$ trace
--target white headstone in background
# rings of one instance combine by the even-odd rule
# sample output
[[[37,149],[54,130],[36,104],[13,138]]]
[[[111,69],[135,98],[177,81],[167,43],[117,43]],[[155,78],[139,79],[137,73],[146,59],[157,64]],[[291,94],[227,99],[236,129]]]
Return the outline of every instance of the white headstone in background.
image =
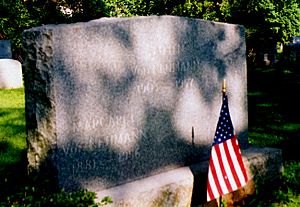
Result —
[[[0,89],[17,88],[23,87],[22,72],[22,66],[20,62],[16,60],[12,59],[0,59]]]

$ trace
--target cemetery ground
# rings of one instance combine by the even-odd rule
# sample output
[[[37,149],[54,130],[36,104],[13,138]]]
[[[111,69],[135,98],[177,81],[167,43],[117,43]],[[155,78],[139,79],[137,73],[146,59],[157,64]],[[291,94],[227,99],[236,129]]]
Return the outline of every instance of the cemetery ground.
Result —
[[[299,193],[300,181],[300,157],[298,152],[300,144],[300,103],[298,96],[300,89],[300,72],[289,68],[261,67],[263,68],[248,69],[248,99],[249,121],[249,143],[255,145],[272,147],[282,149],[283,157],[283,174],[279,184],[275,186],[269,186],[269,189],[262,189],[257,186],[256,191],[254,195],[246,199],[245,203],[249,206],[300,206],[300,197]],[[26,175],[26,137],[25,130],[24,89],[13,89],[11,90],[0,90],[0,206],[98,206],[94,201],[95,195],[93,192],[83,191],[72,193],[72,194],[52,188],[50,183],[46,180],[42,183],[36,183],[34,177],[29,179]],[[263,178],[254,178],[260,182],[264,182]],[[106,198],[100,206],[110,201]]]

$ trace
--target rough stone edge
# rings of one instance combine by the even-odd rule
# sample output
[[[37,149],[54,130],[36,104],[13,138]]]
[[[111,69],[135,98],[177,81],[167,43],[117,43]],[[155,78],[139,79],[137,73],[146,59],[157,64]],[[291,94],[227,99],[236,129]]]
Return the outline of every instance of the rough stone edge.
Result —
[[[47,172],[51,171],[54,157],[53,157],[52,152],[56,147],[55,98],[55,93],[53,85],[53,74],[52,76],[53,68],[52,64],[53,48],[53,38],[52,29],[43,27],[42,29],[35,29],[25,30],[23,33],[23,47],[26,55],[23,70],[25,93],[26,127],[27,141],[28,149],[27,153],[28,161],[28,173],[38,172],[44,168]]]
[[[105,196],[110,196],[114,203],[107,206],[128,207],[143,206],[143,207],[166,206],[171,206],[186,207],[191,205],[193,186],[194,181],[192,172],[190,171],[189,167],[182,167],[177,169],[166,172],[156,175],[145,178],[112,188],[97,192],[97,203]]]

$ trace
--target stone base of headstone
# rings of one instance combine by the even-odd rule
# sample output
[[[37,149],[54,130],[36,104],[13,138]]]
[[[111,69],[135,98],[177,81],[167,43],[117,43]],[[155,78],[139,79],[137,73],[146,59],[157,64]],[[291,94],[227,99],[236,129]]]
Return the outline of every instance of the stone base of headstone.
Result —
[[[197,207],[203,207],[216,206],[216,201],[206,202],[206,181],[208,166],[208,160],[188,167],[183,167],[153,176],[142,179],[98,192],[97,193],[98,202],[104,197],[107,196],[112,197],[113,203],[107,206],[122,207],[128,207],[141,206],[145,207],[156,206],[175,206],[184,207],[188,206]],[[262,188],[265,186],[273,186],[280,178],[282,170],[282,157],[281,150],[272,148],[264,148],[250,147],[243,151],[243,159],[248,171],[249,181],[247,185],[238,190],[223,196],[223,202],[225,202],[227,206],[236,206],[237,203],[243,203],[243,200],[254,194],[257,187]]]
[[[16,60],[12,59],[0,59],[0,89],[5,89],[18,88],[23,87],[22,70],[22,66],[20,62]]]
[[[177,169],[166,172],[135,181],[128,183],[102,191],[96,194],[99,200],[100,201],[104,196],[108,196],[112,198],[113,202],[112,206],[125,207],[130,207],[141,206],[145,207],[152,206],[190,206],[192,197],[193,187],[193,175],[189,168],[190,167],[182,167]]]

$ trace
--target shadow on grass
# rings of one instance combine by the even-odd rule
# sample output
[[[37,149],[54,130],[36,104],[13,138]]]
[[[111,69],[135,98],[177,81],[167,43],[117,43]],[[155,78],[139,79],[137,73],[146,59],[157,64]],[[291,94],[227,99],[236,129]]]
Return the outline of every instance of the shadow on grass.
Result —
[[[17,108],[10,108],[2,107],[0,110],[0,175],[0,201],[2,196],[8,195],[14,193],[23,186],[25,185],[27,178],[26,168],[27,164],[26,149],[25,117],[25,111],[23,107]]]
[[[295,71],[289,71],[285,69],[265,67],[267,68],[263,68],[249,69],[248,78],[248,99],[249,121],[249,139],[250,143],[260,146],[267,146],[282,149],[284,162],[292,160],[299,161],[298,149],[300,142],[300,109],[299,111],[300,101],[297,97],[300,90],[300,86],[299,82],[300,78],[300,74]]]
[[[300,169],[299,161],[300,157],[298,152],[300,144],[300,100],[298,100],[298,95],[300,88],[300,73],[295,70],[285,68],[273,67],[267,67],[263,68],[256,68],[249,69],[248,76],[248,103],[249,125],[249,142],[257,146],[278,148],[282,150],[283,162],[284,171],[278,188],[270,186],[271,189],[263,188],[252,197],[249,201],[250,206],[275,206],[288,206],[296,206],[293,201],[298,202],[294,195],[298,195],[299,182],[300,182],[298,173]]]

